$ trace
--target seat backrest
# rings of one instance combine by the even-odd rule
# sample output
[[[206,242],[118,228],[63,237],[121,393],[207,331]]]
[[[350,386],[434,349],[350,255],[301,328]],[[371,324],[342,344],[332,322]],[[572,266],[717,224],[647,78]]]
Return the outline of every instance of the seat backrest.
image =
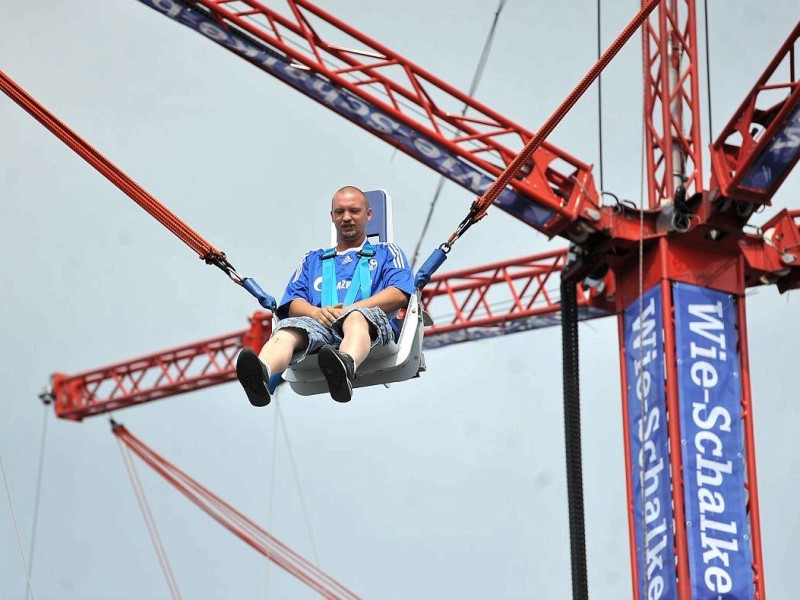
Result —
[[[367,235],[368,241],[372,243],[381,242],[393,243],[393,231],[392,208],[391,198],[385,190],[379,189],[364,192],[367,198],[372,212],[372,217],[367,224]],[[331,224],[331,247],[335,247],[337,242],[336,237],[336,230],[333,224]]]

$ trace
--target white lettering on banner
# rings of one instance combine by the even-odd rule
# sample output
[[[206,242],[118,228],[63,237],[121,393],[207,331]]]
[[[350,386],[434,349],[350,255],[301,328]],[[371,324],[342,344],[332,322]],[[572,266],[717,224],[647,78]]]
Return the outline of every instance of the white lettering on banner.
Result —
[[[211,23],[204,22],[199,25],[199,32],[215,41],[223,43],[228,43],[229,37],[227,33],[216,25]],[[236,50],[235,45],[232,45]]]
[[[717,367],[711,361],[726,362],[726,335],[722,318],[723,307],[721,301],[714,304],[688,304],[688,313],[693,319],[689,323],[689,330],[709,342],[702,346],[693,341],[690,345],[690,357],[692,361],[689,371],[692,383],[702,389],[702,401],[692,403],[692,421],[698,428],[693,440],[696,457],[695,477],[697,486],[697,497],[700,514],[700,540],[703,551],[702,558],[705,565],[703,580],[709,590],[720,594],[729,592],[733,586],[733,581],[729,568],[731,564],[730,553],[738,552],[737,525],[734,521],[724,522],[713,519],[710,515],[719,515],[725,510],[726,502],[724,494],[726,477],[733,472],[732,460],[717,460],[724,456],[723,440],[717,432],[731,432],[733,418],[726,407],[713,404],[719,379]]]
[[[170,0],[153,0],[154,2],[153,6],[168,16],[172,18],[176,17],[181,10],[181,6],[177,5]]]
[[[707,587],[714,592],[719,593],[726,593],[732,589],[732,580],[729,574],[723,569],[719,567],[711,567],[706,570],[704,577],[704,581]]]
[[[773,151],[792,150],[800,146],[800,124],[793,123],[782,130],[783,134],[783,139],[776,140],[772,147]]]
[[[658,600],[664,594],[664,570],[675,565],[664,565],[665,553],[668,544],[667,529],[673,525],[666,521],[658,494],[660,485],[665,474],[665,462],[656,443],[653,439],[655,432],[660,429],[662,417],[660,405],[651,399],[653,384],[651,372],[647,368],[658,356],[657,334],[655,316],[656,303],[654,298],[650,298],[640,315],[632,321],[632,349],[630,353],[633,360],[633,367],[635,378],[634,386],[636,398],[644,407],[644,413],[639,422],[638,438],[641,446],[638,458],[638,463],[643,490],[644,514],[644,537],[647,591],[647,600]]]

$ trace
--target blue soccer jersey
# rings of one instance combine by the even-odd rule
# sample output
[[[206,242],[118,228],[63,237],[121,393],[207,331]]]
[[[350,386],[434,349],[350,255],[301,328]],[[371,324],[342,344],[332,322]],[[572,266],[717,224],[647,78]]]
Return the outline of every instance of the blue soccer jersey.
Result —
[[[410,295],[415,291],[412,272],[405,255],[399,247],[390,243],[377,243],[372,245],[375,250],[375,256],[368,258],[372,292],[372,296],[388,287],[395,287]],[[303,299],[315,306],[322,306],[322,290],[323,270],[322,263],[323,249],[317,249],[307,253],[290,280],[277,311],[277,317],[282,318],[288,317],[288,306],[294,299]],[[334,256],[335,264],[337,293],[339,302],[343,303],[345,296],[353,278],[359,258],[358,254],[359,248],[355,248]],[[360,289],[354,301],[362,300],[362,293]]]

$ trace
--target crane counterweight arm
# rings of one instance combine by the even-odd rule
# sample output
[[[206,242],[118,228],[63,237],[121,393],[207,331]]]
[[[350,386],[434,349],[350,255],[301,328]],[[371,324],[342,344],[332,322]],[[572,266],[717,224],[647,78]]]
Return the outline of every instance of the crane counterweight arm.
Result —
[[[479,267],[452,272],[432,277],[422,294],[423,308],[434,317],[434,325],[425,330],[425,348],[430,349],[461,342],[478,340],[532,329],[536,329],[560,324],[560,274],[567,265],[569,258],[566,248],[536,255],[501,261]],[[584,320],[607,316],[613,313],[613,306],[605,298],[601,290],[580,286],[578,297],[579,319]],[[609,279],[604,285],[614,285]]]

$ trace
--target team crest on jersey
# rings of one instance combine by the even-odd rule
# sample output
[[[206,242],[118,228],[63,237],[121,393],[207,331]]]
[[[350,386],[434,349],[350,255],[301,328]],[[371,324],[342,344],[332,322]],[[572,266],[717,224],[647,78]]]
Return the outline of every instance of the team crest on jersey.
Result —
[[[372,271],[376,270],[378,265],[378,261],[374,258],[373,258],[369,260],[369,269]]]

